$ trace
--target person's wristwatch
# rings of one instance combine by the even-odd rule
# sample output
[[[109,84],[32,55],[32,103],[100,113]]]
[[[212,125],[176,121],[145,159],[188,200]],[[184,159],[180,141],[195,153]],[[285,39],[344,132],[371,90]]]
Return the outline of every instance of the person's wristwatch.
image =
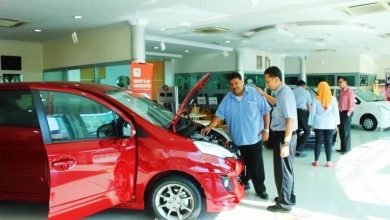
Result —
[[[288,141],[284,141],[283,140],[282,145],[287,147],[287,145],[288,147],[290,143]]]

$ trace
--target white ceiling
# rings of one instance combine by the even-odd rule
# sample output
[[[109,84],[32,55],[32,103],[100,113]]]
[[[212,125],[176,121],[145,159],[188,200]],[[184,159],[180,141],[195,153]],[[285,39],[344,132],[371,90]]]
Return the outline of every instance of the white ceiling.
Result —
[[[147,36],[161,37],[168,40],[165,52],[152,47],[160,46],[160,42],[155,40],[147,40],[146,45],[147,51],[180,55],[208,53],[216,50],[228,50],[244,47],[288,55],[298,55],[314,53],[318,50],[335,50],[342,53],[354,54],[367,53],[376,56],[390,56],[390,38],[380,37],[390,32],[390,9],[386,11],[361,15],[348,15],[339,8],[376,2],[371,0],[196,0],[33,0],[0,0],[0,18],[30,21],[27,24],[13,28],[0,28],[0,39],[6,39],[41,42],[71,34],[75,31],[82,31],[108,25],[138,20],[147,22],[145,27]],[[229,29],[229,32],[218,34],[203,34],[195,33],[193,29],[203,27],[220,27]],[[81,20],[74,20],[73,15],[80,15],[85,17]],[[44,29],[41,33],[32,32],[36,28]],[[184,53],[187,48],[190,53]],[[180,45],[183,41],[187,45]],[[213,48],[206,48],[209,44]],[[226,40],[232,41],[226,44]]]

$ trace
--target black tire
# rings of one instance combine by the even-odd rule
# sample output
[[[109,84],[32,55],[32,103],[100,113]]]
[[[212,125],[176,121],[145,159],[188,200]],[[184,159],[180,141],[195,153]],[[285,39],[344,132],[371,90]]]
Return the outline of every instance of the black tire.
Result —
[[[375,117],[371,115],[364,115],[361,120],[361,124],[364,130],[371,131],[375,130],[377,127],[378,123]]]
[[[160,180],[151,191],[150,204],[157,219],[183,219],[188,220],[193,219],[197,219],[201,212],[202,208],[202,202],[201,195],[200,191],[197,186],[186,178],[177,176],[173,176]]]

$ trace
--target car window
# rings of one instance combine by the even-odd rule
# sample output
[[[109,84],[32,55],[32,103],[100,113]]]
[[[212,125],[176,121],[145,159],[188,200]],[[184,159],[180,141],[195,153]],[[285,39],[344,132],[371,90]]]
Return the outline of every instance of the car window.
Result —
[[[53,142],[59,141],[111,137],[118,137],[123,135],[122,132],[125,121],[114,112],[101,104],[95,101],[82,96],[67,93],[48,91],[40,91],[42,101]]]
[[[10,91],[0,91],[0,125],[14,126],[27,127],[35,127],[33,128],[39,127],[38,119],[33,102],[31,91],[27,90],[14,90]]]
[[[145,97],[135,93],[117,90],[115,91],[110,91],[106,92],[107,95],[118,101],[131,110],[136,113],[143,118],[157,126],[167,129],[174,116],[174,114],[158,104]]]
[[[383,95],[375,95],[372,91],[360,89],[356,89],[358,90],[355,90],[356,95],[362,99],[367,102],[384,101],[385,99]]]

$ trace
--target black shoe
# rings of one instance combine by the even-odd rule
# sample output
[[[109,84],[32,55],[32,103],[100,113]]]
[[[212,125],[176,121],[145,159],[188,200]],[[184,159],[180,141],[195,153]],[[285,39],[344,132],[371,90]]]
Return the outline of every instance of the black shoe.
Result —
[[[248,183],[244,183],[244,190],[249,190],[250,188],[250,184]]]
[[[268,206],[267,209],[268,211],[275,212],[290,212],[291,210],[291,208],[285,208],[280,205],[281,204],[275,204],[277,205]]]
[[[291,195],[291,201],[292,205],[296,205],[296,198],[294,194],[292,197]],[[274,200],[277,204],[278,201],[278,197],[275,197]]]
[[[268,200],[269,198],[268,194],[265,192],[261,192],[263,193],[257,194],[261,199]]]
[[[340,149],[337,149],[336,152],[343,153],[345,152]]]
[[[295,155],[295,157],[306,157],[306,154],[302,152],[296,152]]]

